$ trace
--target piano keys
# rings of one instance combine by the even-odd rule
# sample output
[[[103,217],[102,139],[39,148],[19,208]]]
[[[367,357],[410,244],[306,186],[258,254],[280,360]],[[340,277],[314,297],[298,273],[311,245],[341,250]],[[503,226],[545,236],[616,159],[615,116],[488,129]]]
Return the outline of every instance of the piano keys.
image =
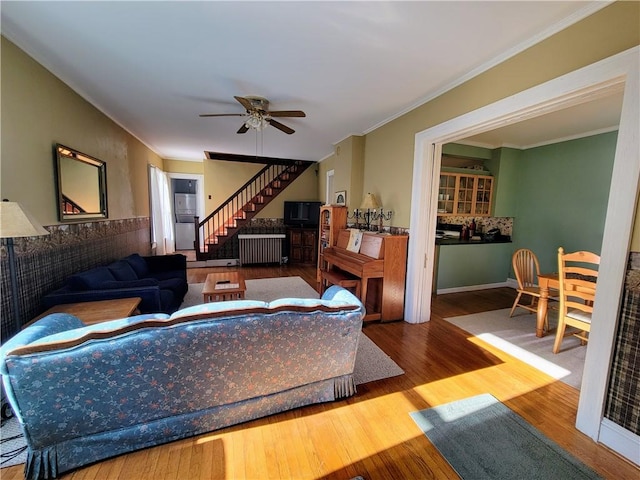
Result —
[[[327,270],[337,268],[361,279],[361,287],[360,298],[367,310],[364,320],[369,321],[379,320],[384,322],[404,319],[404,304],[408,235],[393,235],[364,232],[358,253],[347,250],[350,236],[350,230],[340,230],[335,246],[324,249],[320,263],[320,268]]]

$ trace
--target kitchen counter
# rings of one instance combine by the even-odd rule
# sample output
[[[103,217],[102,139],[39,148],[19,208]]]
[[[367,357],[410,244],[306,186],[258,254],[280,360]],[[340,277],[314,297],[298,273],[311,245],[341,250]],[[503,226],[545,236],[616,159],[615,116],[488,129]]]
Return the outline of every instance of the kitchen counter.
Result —
[[[435,244],[433,293],[441,294],[457,292],[472,287],[476,289],[494,288],[500,286],[504,286],[509,276],[512,255],[514,247],[509,236],[504,236],[490,242],[482,240],[463,240],[451,237],[436,240]],[[467,245],[460,248],[459,245]]]
[[[489,236],[491,240],[485,238],[483,234],[478,234],[472,239],[464,240],[460,239],[461,225],[438,223],[436,232],[434,264],[433,294],[450,293],[467,289],[494,288],[498,286],[504,286],[509,274],[513,247],[511,237],[497,232]],[[458,245],[467,245],[459,249]]]
[[[481,238],[479,239],[475,239],[463,240],[459,238],[446,237],[442,238],[436,238],[435,243],[437,245],[443,246],[446,245],[476,245],[481,244],[504,243],[511,243],[512,241],[510,236],[499,235],[494,239],[490,241],[485,240]]]

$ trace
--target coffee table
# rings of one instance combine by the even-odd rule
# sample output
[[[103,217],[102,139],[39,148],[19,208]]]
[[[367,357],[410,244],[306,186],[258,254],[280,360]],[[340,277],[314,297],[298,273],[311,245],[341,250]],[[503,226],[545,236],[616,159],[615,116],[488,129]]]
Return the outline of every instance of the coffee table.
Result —
[[[246,288],[244,276],[238,272],[221,272],[208,274],[202,291],[204,299],[204,303],[219,301],[224,301],[244,299]]]
[[[141,300],[138,296],[131,298],[127,298],[85,302],[55,305],[23,326],[23,328],[51,313],[68,313],[74,315],[88,325],[94,324],[110,320],[125,318],[130,316],[135,313]]]

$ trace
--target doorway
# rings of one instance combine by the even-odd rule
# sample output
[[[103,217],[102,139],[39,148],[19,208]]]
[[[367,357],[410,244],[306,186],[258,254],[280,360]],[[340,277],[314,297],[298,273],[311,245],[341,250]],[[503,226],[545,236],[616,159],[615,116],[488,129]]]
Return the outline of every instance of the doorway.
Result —
[[[332,169],[326,172],[326,180],[325,203],[326,205],[330,205],[333,203],[334,189],[334,180],[335,170]]]
[[[194,216],[198,216],[201,221],[204,216],[204,176],[195,174],[167,173],[170,182],[175,244],[175,251],[190,251],[194,250],[195,233]]]
[[[640,179],[640,166],[637,160],[637,153],[640,149],[637,133],[639,126],[639,78],[638,55],[640,48],[636,47],[627,51],[560,77],[416,134],[414,160],[411,212],[405,319],[412,324],[430,320],[431,292],[437,210],[437,195],[442,145],[504,125],[588,101],[622,85],[624,97],[611,184],[616,187],[610,190],[601,256],[603,265],[595,304],[592,346],[587,352],[576,427],[595,440],[599,440],[611,357],[617,322],[607,321],[597,322],[598,318],[617,318]],[[607,444],[615,450],[620,451],[617,445]]]

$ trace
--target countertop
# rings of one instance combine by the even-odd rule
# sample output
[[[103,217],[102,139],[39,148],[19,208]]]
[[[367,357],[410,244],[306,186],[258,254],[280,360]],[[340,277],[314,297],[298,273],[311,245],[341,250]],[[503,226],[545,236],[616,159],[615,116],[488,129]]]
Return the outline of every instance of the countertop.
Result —
[[[437,245],[460,245],[481,244],[504,243],[511,243],[511,237],[509,236],[497,235],[494,240],[488,241],[481,238],[477,239],[463,240],[459,238],[436,238],[435,243]]]

